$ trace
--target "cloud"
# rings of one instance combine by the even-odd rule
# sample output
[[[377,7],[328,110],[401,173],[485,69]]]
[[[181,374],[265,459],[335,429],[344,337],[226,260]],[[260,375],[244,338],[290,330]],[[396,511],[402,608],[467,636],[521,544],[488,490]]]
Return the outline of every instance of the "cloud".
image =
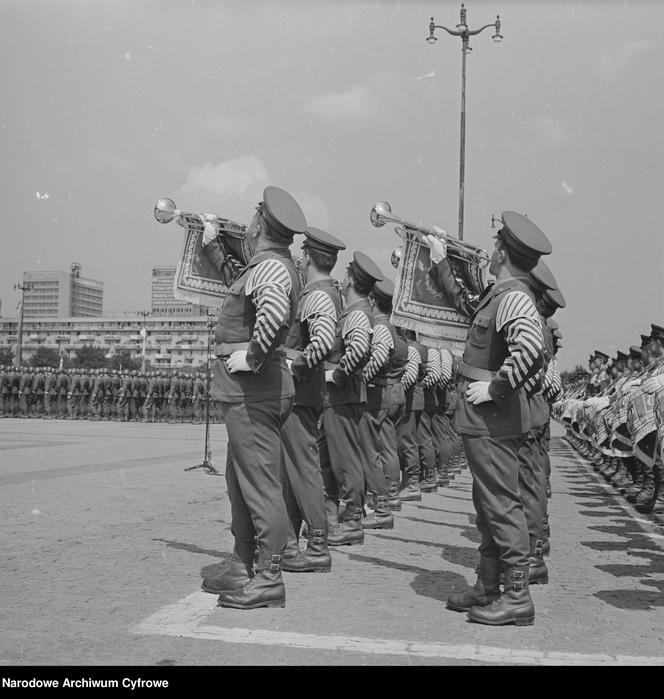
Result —
[[[211,213],[243,223],[248,223],[254,211],[256,204],[262,200],[264,188],[270,184],[280,185],[272,181],[265,164],[260,158],[252,154],[214,164],[208,162],[200,166],[194,166],[189,170],[185,182],[175,193],[177,205],[186,210]],[[330,216],[328,208],[320,197],[305,190],[289,190],[302,209],[309,224],[324,228],[329,224]]]
[[[649,50],[651,45],[650,41],[646,40],[638,40],[624,43],[615,55],[610,55],[604,52],[600,54],[597,60],[601,71],[607,79],[613,78],[620,70],[629,64],[634,57]]]
[[[375,112],[377,107],[375,97],[366,86],[356,85],[343,92],[331,92],[310,98],[303,106],[304,111],[315,116],[327,119],[355,121],[369,119]]]

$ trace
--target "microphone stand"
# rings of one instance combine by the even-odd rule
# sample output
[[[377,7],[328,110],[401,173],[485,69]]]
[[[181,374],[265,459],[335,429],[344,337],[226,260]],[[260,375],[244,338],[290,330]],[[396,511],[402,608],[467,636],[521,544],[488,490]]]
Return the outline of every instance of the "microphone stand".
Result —
[[[209,318],[207,323],[208,333],[208,341],[206,365],[206,394],[205,398],[206,410],[205,439],[204,458],[202,463],[183,469],[186,471],[190,471],[203,468],[208,474],[219,476],[222,474],[213,466],[209,441],[210,409],[210,384],[211,380],[210,367],[210,363],[212,343],[212,333],[215,323],[214,318]]]

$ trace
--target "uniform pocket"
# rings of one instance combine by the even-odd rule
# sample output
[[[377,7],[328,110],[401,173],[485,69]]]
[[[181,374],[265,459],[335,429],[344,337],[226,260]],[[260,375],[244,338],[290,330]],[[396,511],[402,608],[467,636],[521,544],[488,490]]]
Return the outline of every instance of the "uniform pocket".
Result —
[[[480,349],[486,348],[488,344],[491,332],[490,327],[492,323],[493,316],[489,314],[480,312],[476,314],[469,329],[468,338],[468,342],[473,346]]]

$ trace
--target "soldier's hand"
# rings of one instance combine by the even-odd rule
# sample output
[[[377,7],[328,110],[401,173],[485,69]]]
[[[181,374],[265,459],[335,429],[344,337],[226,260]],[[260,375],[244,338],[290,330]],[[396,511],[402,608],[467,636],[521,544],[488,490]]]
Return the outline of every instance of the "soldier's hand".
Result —
[[[475,381],[467,386],[466,396],[469,402],[475,405],[491,401],[492,399],[489,393],[489,382],[485,381]]]
[[[433,235],[427,235],[423,238],[430,249],[431,255],[430,253],[431,260],[434,264],[438,263],[446,257],[447,253],[447,245],[443,240]],[[434,230],[442,234],[445,232],[441,229],[434,227]]]
[[[216,228],[209,221],[205,220],[204,225],[204,230],[202,240],[202,246],[205,247],[216,238],[218,233]]]
[[[226,363],[229,373],[235,373],[241,371],[251,371],[246,358],[246,351],[240,350],[231,354],[226,361]]]

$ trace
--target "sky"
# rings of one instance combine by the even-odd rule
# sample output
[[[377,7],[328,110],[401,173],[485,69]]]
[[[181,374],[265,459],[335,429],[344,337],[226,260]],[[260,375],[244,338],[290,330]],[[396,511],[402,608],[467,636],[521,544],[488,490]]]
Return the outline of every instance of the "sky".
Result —
[[[426,43],[429,19],[454,29],[461,3],[440,1],[252,0],[0,0],[0,210],[0,314],[15,318],[23,270],[68,270],[73,260],[82,264],[82,276],[104,281],[104,312],[149,309],[152,266],[177,264],[184,234],[177,224],[161,225],[152,218],[155,199],[171,196],[179,208],[248,223],[266,185],[277,185],[293,193],[311,225],[325,229],[348,243],[336,269],[338,277],[355,249],[368,253],[391,278],[390,254],[399,241],[391,226],[373,228],[368,217],[375,201],[388,200],[396,216],[458,233],[461,41],[439,30],[436,44]],[[554,253],[546,258],[568,303],[556,316],[563,334],[560,368],[573,368],[597,348],[609,354],[639,342],[652,323],[664,324],[664,81],[664,2],[467,0],[468,24],[472,30],[501,18],[503,42],[492,42],[492,27],[472,39],[467,61],[465,210],[464,241],[491,251],[491,217],[511,209],[528,215],[549,237]]]

